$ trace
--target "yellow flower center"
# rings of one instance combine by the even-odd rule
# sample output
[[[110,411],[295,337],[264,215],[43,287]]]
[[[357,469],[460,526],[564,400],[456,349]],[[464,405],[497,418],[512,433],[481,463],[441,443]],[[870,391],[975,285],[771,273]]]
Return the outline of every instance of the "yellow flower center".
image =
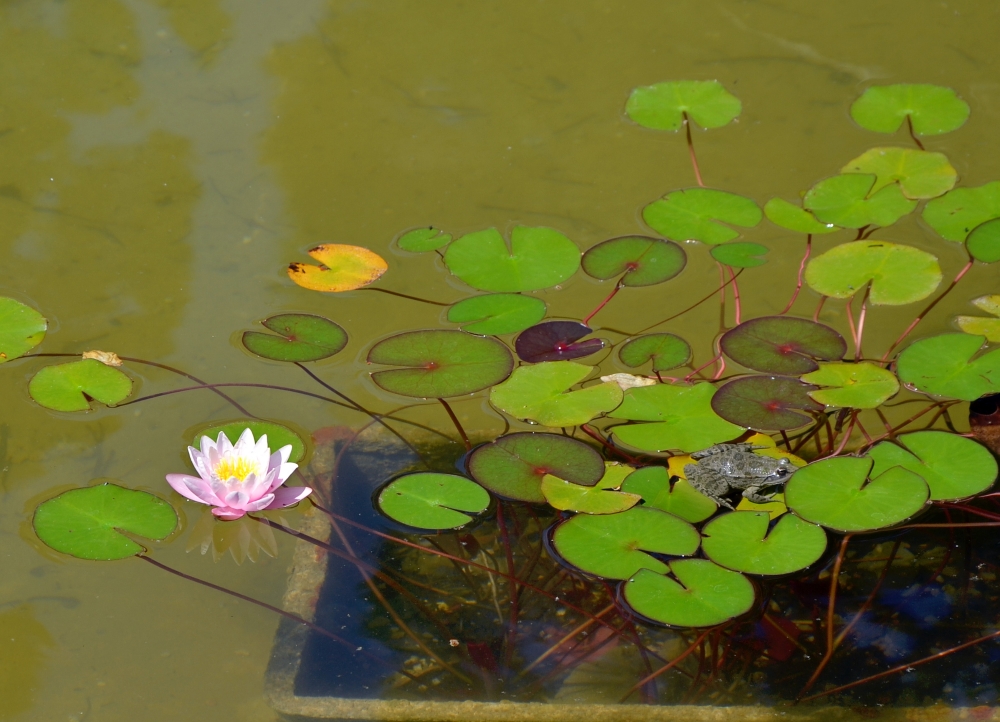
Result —
[[[259,473],[257,465],[251,460],[241,456],[228,456],[221,459],[213,470],[216,477],[221,481],[227,481],[234,478],[241,482],[246,480],[249,475],[253,473]]]

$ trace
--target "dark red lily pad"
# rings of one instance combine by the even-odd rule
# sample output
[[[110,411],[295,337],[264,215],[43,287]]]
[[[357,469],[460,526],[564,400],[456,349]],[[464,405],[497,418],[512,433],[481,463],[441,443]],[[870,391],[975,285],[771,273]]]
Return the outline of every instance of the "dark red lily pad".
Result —
[[[515,350],[520,359],[529,363],[576,359],[591,355],[604,348],[605,343],[604,339],[591,339],[576,343],[580,339],[592,333],[592,329],[581,322],[571,321],[548,321],[532,326],[521,333],[515,341]]]
[[[847,349],[846,341],[838,332],[828,326],[806,319],[781,316],[755,318],[741,324],[722,335],[721,346],[726,355],[741,365],[760,372],[790,375],[809,373],[820,368],[815,359],[827,361],[842,359]]]
[[[620,283],[624,286],[647,286],[664,282],[678,275],[686,265],[686,255],[682,247],[671,241],[643,236],[631,235],[611,239],[600,243],[587,250],[582,259],[582,267],[587,274],[602,281],[621,276]]]
[[[825,407],[815,401],[807,394],[811,391],[817,391],[818,387],[791,377],[754,375],[735,379],[723,385],[713,396],[711,404],[715,413],[729,422],[755,430],[766,431],[788,430],[801,427],[813,421],[813,417],[803,412],[808,411],[821,412]]]
[[[488,490],[506,498],[535,503],[544,503],[546,500],[541,490],[541,483],[546,473],[582,486],[593,486],[604,476],[605,466],[600,454],[583,442],[557,434],[525,432],[506,435],[473,451],[468,460],[468,470],[475,480]]]

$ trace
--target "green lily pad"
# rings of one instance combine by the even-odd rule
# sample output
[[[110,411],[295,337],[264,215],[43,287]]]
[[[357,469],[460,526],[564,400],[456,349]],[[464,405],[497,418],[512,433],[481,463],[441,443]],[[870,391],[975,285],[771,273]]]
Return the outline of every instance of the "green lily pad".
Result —
[[[930,500],[935,501],[954,501],[969,498],[988,490],[998,478],[998,467],[996,459],[986,447],[971,439],[952,433],[940,431],[920,431],[898,436],[895,443],[884,441],[874,446],[868,454],[875,462],[872,474],[877,476],[892,467],[900,466],[921,476],[930,488]]]
[[[0,363],[15,359],[23,355],[39,344],[44,337],[47,329],[47,320],[34,309],[10,297],[0,297]]]
[[[949,333],[922,339],[908,346],[897,359],[896,370],[901,381],[925,393],[967,401],[972,401],[988,394],[1000,392],[1000,348],[973,358],[985,345],[986,337],[957,333]]]
[[[671,241],[641,236],[623,236],[602,242],[585,251],[582,260],[583,270],[592,277],[602,280],[620,277],[620,285],[637,287],[659,284],[677,276],[686,265],[687,258],[683,249]]]
[[[707,129],[724,126],[740,115],[742,103],[717,81],[707,81],[673,81],[638,87],[632,91],[626,105],[626,113],[630,119],[642,126],[653,129],[678,131],[681,127],[685,113],[700,126]]]
[[[811,261],[806,268],[805,279],[811,288],[822,295],[838,298],[848,298],[862,290],[867,283],[871,283],[869,301],[876,305],[903,305],[926,298],[938,287],[942,278],[941,269],[935,256],[914,247],[875,240],[861,240],[838,245]]]
[[[449,322],[460,324],[463,331],[484,335],[501,335],[520,332],[536,324],[544,318],[546,311],[546,304],[539,298],[517,294],[489,294],[465,299],[451,306],[448,311],[447,318]]]
[[[561,233],[549,228],[517,226],[513,229],[509,248],[500,233],[494,228],[463,235],[449,246],[443,258],[451,273],[473,288],[493,292],[517,292],[544,289],[561,283],[574,274],[580,265],[580,251],[572,241]]]
[[[513,358],[507,347],[495,339],[481,337],[455,330],[426,330],[401,333],[377,343],[370,351],[367,358],[368,363],[408,367],[371,373],[373,381],[383,389],[401,395],[422,398],[442,398],[470,394],[501,382],[509,376],[514,364]]]
[[[976,260],[985,263],[994,263],[1000,260],[1000,217],[983,223],[976,227],[969,235],[966,241],[966,246],[970,255]]]
[[[875,194],[884,187],[898,182],[903,195],[910,199],[927,199],[939,197],[953,188],[957,180],[957,172],[944,154],[908,148],[890,147],[876,147],[867,151],[843,167],[841,173],[876,174],[876,181],[868,194]]]
[[[713,411],[711,402],[716,389],[711,383],[698,383],[691,385],[660,384],[629,389],[625,394],[622,405],[610,414],[612,418],[651,423],[632,424],[613,427],[613,434],[622,443],[641,450],[657,452],[671,450],[691,452],[707,448],[717,443],[731,440],[743,433],[744,427],[727,422]]]
[[[240,419],[224,422],[214,422],[196,427],[190,435],[189,445],[200,449],[201,437],[206,436],[215,441],[221,432],[234,444],[248,427],[257,441],[263,435],[267,435],[268,445],[272,453],[287,445],[292,447],[289,457],[290,462],[303,466],[308,448],[302,435],[287,426],[269,421],[257,419]]]
[[[596,515],[582,514],[574,516],[556,527],[551,540],[555,550],[567,563],[585,572],[607,579],[627,579],[641,569],[649,569],[662,573],[667,571],[667,565],[649,554],[663,554],[688,556],[697,552],[701,537],[693,526],[680,518],[652,508],[634,507],[626,511],[615,514]]]
[[[983,336],[992,343],[1000,343],[1000,294],[980,297],[971,301],[972,304],[993,316],[993,318],[973,316],[958,316],[955,320],[960,329],[966,334]]]
[[[636,505],[642,499],[638,494],[616,491],[625,479],[634,471],[633,467],[613,462],[605,462],[605,474],[595,486],[582,486],[559,478],[550,474],[543,477],[541,485],[542,492],[549,505],[557,509],[593,514],[612,514],[624,511]]]
[[[397,245],[402,250],[415,253],[435,251],[450,243],[452,236],[432,227],[423,227],[406,232],[397,238]]]
[[[770,250],[766,247],[759,244],[747,242],[736,242],[719,245],[712,248],[710,253],[713,258],[723,264],[736,268],[749,268],[762,265],[767,262],[763,256]]]
[[[970,114],[969,106],[950,88],[927,84],[896,84],[870,87],[852,104],[850,112],[853,119],[864,128],[880,133],[895,133],[909,115],[915,133],[919,135],[936,135],[952,131],[962,126]]]
[[[769,576],[790,574],[809,567],[821,557],[827,547],[827,537],[822,527],[806,522],[792,514],[782,514],[775,525],[769,528],[770,515],[763,511],[735,511],[716,517],[702,529],[704,554],[715,563],[732,570],[751,574]]]
[[[725,569],[706,559],[672,560],[669,566],[671,577],[643,569],[627,581],[623,588],[623,598],[635,612],[651,620],[674,627],[691,628],[716,626],[750,611],[755,601],[755,590],[753,585],[743,574]]]
[[[672,514],[692,523],[698,523],[710,517],[719,507],[714,501],[696,490],[684,479],[677,479],[672,485],[668,470],[661,466],[648,466],[636,470],[629,475],[621,485],[621,491],[641,496],[643,505]]]
[[[516,433],[501,437],[493,442],[477,447],[468,458],[468,469],[471,476],[485,488],[503,497],[534,503],[543,503],[547,500],[541,490],[541,481],[547,473],[578,485],[593,486],[602,478],[605,470],[604,461],[599,453],[583,442],[561,435],[545,433]]]
[[[876,192],[870,193],[877,179],[874,174],[847,173],[822,180],[811,188],[804,198],[803,205],[812,212],[821,222],[832,223],[845,228],[860,228],[871,225],[883,227],[889,226],[915,209],[916,202],[905,197],[898,184],[887,185]]]
[[[622,346],[619,352],[619,357],[623,364],[631,368],[637,368],[651,360],[653,372],[666,371],[685,364],[691,359],[691,349],[689,344],[683,339],[675,335],[667,333],[660,333],[641,336],[631,339]]]
[[[757,371],[787,375],[802,374],[819,368],[815,359],[830,360],[842,358],[846,351],[846,342],[840,334],[828,326],[806,319],[782,316],[759,317],[744,322],[725,333],[719,342],[724,353],[739,364]]]
[[[642,216],[647,225],[665,237],[681,241],[696,240],[711,245],[721,244],[739,237],[739,233],[723,223],[744,227],[755,227],[762,218],[761,210],[753,200],[733,193],[704,188],[691,188],[672,192],[661,199],[651,203],[643,209]]]
[[[821,223],[810,212],[799,206],[779,198],[772,198],[765,205],[763,210],[768,219],[777,225],[792,231],[805,234],[816,235],[834,232],[841,228],[833,223]]]
[[[377,498],[378,507],[388,516],[396,521],[416,528],[440,530],[458,528],[472,521],[470,514],[478,514],[488,507],[491,499],[489,493],[476,483],[462,476],[432,472],[418,472],[397,477],[380,491]]]
[[[1000,217],[1000,181],[994,181],[978,187],[968,188],[957,188],[938,198],[928,201],[921,216],[934,230],[946,240],[958,242],[963,242],[975,228],[986,222]]]
[[[253,354],[271,360],[291,362],[302,362],[319,360],[336,354],[346,346],[348,339],[347,333],[341,326],[326,318],[309,314],[279,314],[262,320],[261,324],[278,335],[246,330],[242,336],[242,344]]]
[[[810,396],[818,402],[827,406],[861,409],[873,409],[878,407],[898,392],[900,384],[893,373],[869,362],[857,363],[832,363],[820,364],[819,370],[802,376],[801,380],[807,383],[827,388],[809,392]]]
[[[909,519],[924,507],[929,497],[929,488],[920,475],[899,466],[890,468],[875,478],[868,480],[874,462],[870,458],[844,456],[820,460],[794,472],[785,487],[785,501],[788,507],[802,518],[836,531],[847,532],[870,531],[890,527]]]
[[[85,359],[46,367],[33,376],[29,382],[28,389],[30,396],[43,407],[58,411],[87,411],[91,409],[90,401],[95,400],[108,406],[114,406],[128,397],[132,389],[132,380],[120,370],[94,359]]]
[[[569,427],[586,423],[602,413],[612,410],[621,404],[623,396],[622,387],[611,381],[573,391],[567,390],[587,378],[594,371],[593,367],[569,361],[553,361],[518,367],[505,382],[494,387],[490,393],[490,402],[500,410],[518,419],[529,419],[549,427]]]
[[[147,492],[128,489],[109,482],[94,486],[67,491],[40,504],[35,510],[33,524],[36,533],[41,541],[56,551],[82,559],[95,560],[118,560],[146,552],[145,547],[128,537],[125,532],[156,541],[163,540],[175,530],[178,520],[173,507],[165,501]]]
[[[814,417],[802,412],[809,411],[821,411],[825,408],[810,397],[809,392],[817,390],[817,387],[802,382],[795,378],[780,376],[762,376],[756,375],[734,379],[720,387],[711,402],[712,408],[722,418],[746,428],[764,431],[791,430],[812,422]]]

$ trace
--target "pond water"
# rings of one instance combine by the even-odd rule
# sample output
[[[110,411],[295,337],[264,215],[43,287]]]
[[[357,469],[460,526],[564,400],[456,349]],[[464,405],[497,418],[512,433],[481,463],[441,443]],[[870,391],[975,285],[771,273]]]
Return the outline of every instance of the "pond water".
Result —
[[[401,231],[430,223],[455,235],[521,224],[557,228],[583,249],[617,235],[647,233],[640,208],[668,191],[695,185],[682,134],[643,130],[622,112],[631,88],[664,80],[716,79],[744,102],[738,123],[694,135],[705,183],[756,199],[793,198],[873,145],[910,142],[862,130],[847,115],[851,103],[871,83],[921,82],[952,86],[973,108],[961,131],[924,140],[929,149],[946,153],[965,187],[1000,178],[994,135],[1000,115],[1000,61],[992,35],[1000,9],[985,2],[838,3],[593,1],[419,3],[303,0],[293,3],[158,0],[1,0],[0,8],[0,293],[38,308],[50,321],[42,353],[77,353],[96,348],[173,366],[212,382],[254,382],[323,391],[296,368],[251,357],[239,344],[239,333],[278,311],[319,312],[343,326],[352,340],[344,352],[315,366],[326,381],[370,409],[385,412],[406,403],[372,384],[363,359],[373,342],[404,329],[446,327],[443,308],[369,291],[320,295],[292,284],[284,268],[320,242],[350,243],[372,249],[390,261],[379,287],[447,303],[470,295],[433,254],[405,255],[391,243]],[[170,576],[136,560],[85,562],[58,555],[37,541],[29,520],[40,500],[104,477],[169,498],[181,515],[182,530],[150,552],[166,564],[270,603],[280,604],[295,542],[281,533],[240,565],[203,519],[203,509],[170,492],[163,475],[189,469],[185,448],[195,426],[235,415],[221,398],[201,390],[79,415],[47,411],[30,400],[26,383],[44,361],[26,358],[0,368],[0,720],[274,721],[261,690],[278,618],[270,612]],[[631,330],[648,326],[718,287],[716,264],[692,247],[685,275],[663,286],[626,290],[595,320],[595,326]],[[743,235],[770,248],[769,264],[740,276],[744,318],[780,312],[794,289],[803,240],[766,221]],[[328,403],[265,389],[239,389],[232,394],[254,413],[308,430],[361,426],[366,416]],[[579,273],[561,287],[540,292],[554,318],[582,318],[608,294],[609,286]],[[968,299],[998,291],[995,268],[981,266],[918,328],[921,336],[952,329],[951,316],[970,311]],[[965,264],[965,253],[911,214],[885,237],[937,254],[947,282]],[[697,365],[709,361],[719,305],[708,302],[666,328],[692,341]],[[873,310],[865,350],[881,355],[921,304]],[[501,434],[506,424],[481,395],[453,404],[461,422],[481,439]],[[168,371],[134,363],[127,366],[139,397],[188,384]],[[430,404],[405,412],[408,419],[455,434],[441,406]],[[820,319],[846,332],[843,302],[826,307]],[[854,237],[846,231],[816,241],[818,251]],[[797,309],[810,316],[818,295],[806,290]],[[989,693],[945,702],[995,704]],[[296,527],[309,506],[279,515]]]

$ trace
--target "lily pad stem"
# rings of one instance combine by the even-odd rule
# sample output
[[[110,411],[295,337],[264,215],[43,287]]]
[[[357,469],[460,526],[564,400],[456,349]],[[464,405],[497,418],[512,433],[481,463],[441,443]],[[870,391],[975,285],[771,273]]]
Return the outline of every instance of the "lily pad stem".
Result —
[[[623,285],[620,279],[609,295],[589,314],[582,320],[582,324],[589,326],[590,321],[619,291],[623,286]]]
[[[673,659],[632,686],[618,702],[623,704],[634,692],[643,687],[649,682],[676,666],[688,656],[700,647],[705,638],[714,630],[710,629],[704,632],[683,652]],[[1000,631],[996,634],[1000,635]]]
[[[500,531],[502,545],[505,553],[508,576],[510,616],[504,646],[504,669],[510,669],[512,659],[516,641],[519,611],[519,588],[513,558],[513,553],[504,514],[504,508],[505,504],[502,500],[498,500],[496,510],[497,525]]]
[[[438,398],[438,400],[447,412],[463,441],[467,452],[472,450],[472,444],[464,429],[450,405],[442,398]]]
[[[572,641],[576,636],[591,626],[601,617],[616,609],[616,605],[613,603],[595,613],[595,618],[586,620],[566,634],[552,645],[536,659],[524,667],[519,673],[515,679],[519,679],[529,672],[538,665],[558,650],[562,646],[568,642]]]
[[[726,266],[731,279],[734,299],[734,324],[738,326],[741,322],[741,302],[739,290],[734,271],[731,266]]]
[[[912,120],[912,115],[908,113],[906,116],[907,122],[907,127],[911,138],[917,146],[921,151],[925,150],[924,146],[916,135],[914,131]]]
[[[422,298],[386,289],[375,287],[358,288],[357,290],[379,292],[427,304],[445,307],[449,307],[454,304],[451,302],[440,302]]]
[[[702,179],[693,143],[690,120],[686,112],[683,112],[683,121],[686,132],[686,140],[691,162],[697,183],[699,187],[706,187]]]
[[[717,293],[734,280],[728,280],[723,283],[721,288],[715,289],[701,299],[690,306],[675,314],[651,325],[634,333],[626,335],[632,337],[641,335],[656,327],[682,316],[713,297]],[[745,269],[741,269],[736,272],[735,277],[739,277]]]
[[[784,315],[791,309],[797,299],[803,285],[804,270],[807,262],[811,255],[812,235],[808,234],[807,236],[805,253],[800,263],[797,278],[797,285],[788,303],[784,309],[779,315]]]

